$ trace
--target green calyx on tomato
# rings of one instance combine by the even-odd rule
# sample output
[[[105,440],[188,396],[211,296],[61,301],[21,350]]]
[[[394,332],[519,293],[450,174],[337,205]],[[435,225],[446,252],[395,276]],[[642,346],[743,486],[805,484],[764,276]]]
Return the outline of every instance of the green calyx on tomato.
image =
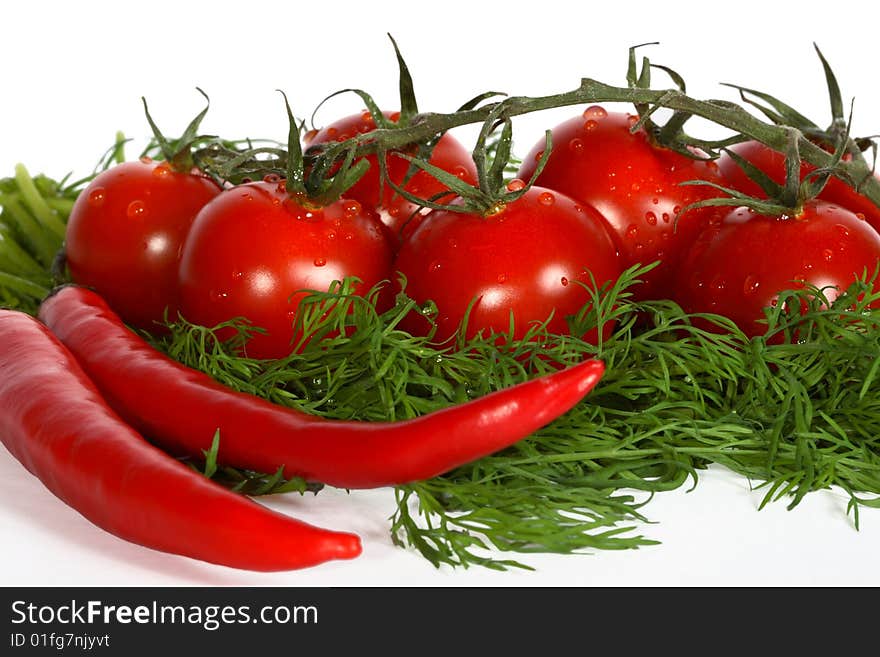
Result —
[[[364,156],[358,160],[369,162],[371,168],[346,191],[346,196],[357,200],[377,212],[395,244],[399,246],[407,234],[412,232],[429,209],[422,200],[437,199],[450,195],[450,189],[435,176],[417,166],[412,159],[428,162],[437,169],[452,175],[468,184],[474,184],[477,176],[471,156],[467,149],[449,133],[442,132],[402,149],[385,150]],[[313,125],[318,109],[330,98],[344,92],[356,93],[364,102],[366,109],[362,112],[342,117],[320,128],[308,131],[304,137],[310,156],[316,159],[312,174],[321,175],[331,167],[337,167],[342,154],[340,143],[378,130],[389,131],[407,129],[419,114],[411,75],[394,39],[388,35],[393,45],[399,68],[399,111],[382,111],[369,94],[360,89],[347,89],[327,97],[311,116]],[[399,193],[398,189],[404,189],[409,196]]]
[[[163,158],[175,172],[189,173],[195,165],[192,152],[194,145],[206,138],[198,134],[199,127],[210,106],[210,99],[204,91],[197,87],[197,91],[205,98],[207,104],[204,109],[195,116],[186,128],[180,138],[173,140],[168,140],[160,130],[150,114],[145,97],[141,97],[147,121],[153,133],[156,144],[160,150]]]
[[[829,126],[823,129],[795,109],[769,94],[737,85],[726,85],[738,89],[743,100],[755,107],[775,124],[794,127],[813,143],[830,152],[842,152],[832,162],[864,161],[863,152],[873,145],[871,139],[850,137],[849,122],[845,116],[840,89],[833,71],[819,49],[815,47],[824,70],[830,103],[832,119]],[[786,166],[793,164],[790,155],[772,148],[758,141],[750,139],[730,146],[718,160],[719,168],[729,187],[740,192],[758,197],[773,196],[773,187],[768,188],[766,182],[784,184],[790,172]],[[839,205],[865,217],[869,224],[880,232],[880,209],[859,191],[872,174],[868,166],[862,179],[854,180],[831,166],[825,168],[829,175],[807,162],[799,162],[799,178],[802,182],[823,174],[824,186],[814,192],[817,198]]]
[[[158,330],[164,321],[176,319],[179,306],[177,273],[182,247],[194,218],[201,208],[221,192],[220,186],[206,174],[193,166],[191,147],[203,138],[197,134],[202,119],[208,110],[207,106],[193,119],[179,139],[169,140],[163,136],[147,110],[146,100],[142,98],[147,119],[165,161],[143,156],[139,160],[119,163],[106,169],[93,178],[78,197],[71,211],[65,234],[64,256],[72,280],[98,291],[127,323],[143,329]]]

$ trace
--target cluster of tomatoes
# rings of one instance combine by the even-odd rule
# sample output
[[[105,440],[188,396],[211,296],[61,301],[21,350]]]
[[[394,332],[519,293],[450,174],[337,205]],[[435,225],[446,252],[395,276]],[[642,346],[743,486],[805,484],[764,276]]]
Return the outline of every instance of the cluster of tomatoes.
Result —
[[[631,115],[593,106],[552,130],[552,150],[533,186],[517,199],[480,212],[421,209],[383,181],[374,155],[368,172],[338,200],[321,206],[291,191],[280,177],[222,187],[198,170],[176,171],[168,162],[145,160],[123,163],[98,175],[77,201],[70,218],[66,242],[67,263],[73,280],[94,287],[130,325],[148,328],[179,313],[190,322],[210,326],[241,316],[264,330],[247,343],[247,354],[259,358],[284,357],[299,338],[294,329],[298,305],[307,290],[327,290],[333,281],[356,276],[360,294],[387,280],[385,304],[404,279],[407,294],[436,313],[412,312],[402,325],[413,334],[433,333],[439,341],[454,335],[466,318],[466,335],[492,331],[522,337],[534,322],[546,322],[551,332],[567,332],[567,319],[589,303],[592,294],[633,264],[659,262],[632,291],[637,299],[672,298],[690,312],[712,312],[730,317],[749,335],[764,333],[761,319],[780,291],[806,285],[842,289],[880,263],[880,210],[841,181],[831,181],[817,200],[808,201],[793,215],[764,216],[743,208],[698,207],[682,210],[720,194],[714,184],[756,194],[761,192],[730,157],[715,162],[687,157],[657,145]],[[385,165],[387,177],[413,195],[429,200],[448,190],[426,170],[411,176],[409,160],[389,153]],[[448,134],[432,150],[431,164],[473,184],[477,173],[470,152]],[[370,113],[350,116],[305,136],[307,146],[341,141],[376,128]],[[741,155],[779,180],[784,176],[784,157],[758,143],[749,141],[736,147]],[[507,190],[523,189],[543,157],[543,140],[526,157]],[[681,184],[697,180],[713,185]]]

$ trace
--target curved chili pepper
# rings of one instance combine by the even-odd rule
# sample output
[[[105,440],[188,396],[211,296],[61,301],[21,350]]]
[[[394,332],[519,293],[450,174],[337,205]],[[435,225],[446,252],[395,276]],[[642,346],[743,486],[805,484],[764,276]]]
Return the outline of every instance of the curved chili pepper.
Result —
[[[148,547],[237,568],[264,571],[286,570],[311,566],[332,559],[348,559],[361,553],[358,536],[318,528],[264,507],[213,482],[153,446],[111,410],[70,352],[37,320],[21,312],[0,309],[0,439],[10,452],[57,496],[96,525],[124,539]]]
[[[593,360],[454,406],[412,419],[393,422],[374,422],[327,420],[228,389],[205,374],[186,367],[160,353],[128,329],[97,294],[81,287],[63,287],[44,301],[38,315],[70,349],[107,399],[120,415],[171,452],[198,455],[209,448],[216,429],[220,430],[219,462],[234,466],[272,473],[284,465],[284,474],[345,488],[371,488],[431,478],[515,443],[574,407],[596,384],[605,370],[602,361]]]

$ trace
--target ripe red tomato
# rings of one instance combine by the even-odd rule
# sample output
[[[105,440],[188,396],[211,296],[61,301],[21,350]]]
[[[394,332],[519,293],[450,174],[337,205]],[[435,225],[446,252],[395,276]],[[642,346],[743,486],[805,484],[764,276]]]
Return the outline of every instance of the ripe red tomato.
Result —
[[[590,301],[590,292],[578,283],[592,287],[590,272],[599,287],[621,275],[617,254],[603,220],[595,211],[559,193],[533,186],[525,195],[486,216],[434,210],[403,245],[396,260],[396,267],[407,279],[406,293],[422,305],[431,299],[438,306],[436,339],[444,340],[456,332],[472,301],[476,300],[469,314],[466,336],[471,338],[480,331],[502,333],[508,332],[512,313],[515,323],[514,339],[522,338],[532,323],[551,319],[548,326],[551,332],[568,333],[566,315],[574,314]],[[411,313],[401,325],[413,334],[427,334],[431,325],[421,314]],[[595,341],[598,333],[586,337]]]
[[[792,217],[760,215],[745,208],[732,209],[723,219],[721,225],[709,228],[700,237],[682,263],[674,298],[686,311],[720,314],[733,320],[748,336],[763,335],[766,330],[763,309],[776,304],[779,291],[790,289],[803,289],[805,282],[820,288],[831,286],[838,288],[824,291],[831,301],[866,271],[870,276],[880,259],[880,236],[868,224],[846,209],[821,201],[806,202],[801,214]]]
[[[418,215],[412,216],[420,207],[403,198],[387,185],[381,186],[380,169],[376,155],[371,155],[366,158],[370,163],[370,168],[359,181],[345,193],[345,197],[357,200],[363,205],[376,211],[395,239],[397,245],[403,238],[404,232],[411,233],[426,213],[424,208]],[[447,133],[438,142],[431,153],[430,164],[453,174],[470,184],[476,183],[476,170],[471,155],[460,142]],[[445,192],[449,189],[427,172],[419,170],[403,185],[410,164],[408,160],[390,153],[386,158],[389,178],[396,184],[420,198],[429,199],[439,193]],[[343,141],[362,133],[368,133],[377,127],[369,111],[339,119],[319,130],[306,134],[305,141],[308,146]],[[399,120],[399,113],[383,112],[386,117],[395,122]],[[445,202],[452,199],[440,199]]]
[[[178,265],[183,241],[197,212],[222,191],[213,181],[198,172],[184,173],[175,171],[165,162],[145,160],[121,163],[99,174],[82,192],[75,203],[68,222],[65,243],[67,263],[72,279],[76,282],[94,288],[127,323],[144,329],[155,328],[155,322],[162,321],[166,310],[171,321],[176,318],[178,303]]]
[[[862,214],[871,226],[880,233],[880,209],[867,198],[857,192],[845,182],[832,176],[817,197],[823,200],[837,204],[857,214]],[[780,184],[785,183],[785,155],[757,141],[748,141],[732,146],[730,149],[768,175],[771,179]],[[719,170],[726,181],[726,186],[758,198],[767,198],[765,193],[730,156],[723,154],[718,161]],[[817,167],[802,161],[800,173],[801,180]]]
[[[364,293],[383,280],[390,280],[392,252],[385,233],[377,217],[354,200],[339,200],[317,209],[286,191],[283,181],[268,180],[239,185],[227,190],[203,208],[196,218],[184,246],[180,267],[181,312],[188,321],[208,326],[242,316],[268,333],[255,335],[245,347],[247,355],[256,358],[281,358],[291,353],[293,342],[303,336],[293,333],[297,309],[307,290],[327,291],[332,282],[354,275],[361,280],[354,293]]]
[[[659,265],[644,276],[644,282],[631,290],[637,299],[668,298],[675,264],[701,231],[718,214],[713,208],[702,208],[686,212],[675,225],[676,215],[687,205],[720,194],[708,187],[680,186],[680,182],[697,179],[721,183],[714,163],[692,159],[653,144],[644,130],[630,132],[638,117],[622,113],[611,113],[598,106],[590,106],[583,114],[557,125],[552,131],[553,150],[536,184],[559,191],[597,209],[607,220],[620,252],[623,267],[660,261]],[[544,150],[543,140],[532,148],[519,169],[518,177],[527,181],[533,174]]]

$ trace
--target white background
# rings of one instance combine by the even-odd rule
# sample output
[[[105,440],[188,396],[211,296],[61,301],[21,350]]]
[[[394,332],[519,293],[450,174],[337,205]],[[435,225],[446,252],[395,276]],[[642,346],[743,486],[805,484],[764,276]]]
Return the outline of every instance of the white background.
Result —
[[[278,89],[285,89],[298,116],[308,115],[322,98],[340,88],[357,87],[370,91],[384,108],[396,106],[396,63],[385,32],[394,34],[415,78],[421,110],[448,111],[484,90],[536,95],[573,89],[582,76],[623,85],[628,46],[659,40],[644,53],[685,75],[692,96],[737,99],[733,91],[717,85],[722,80],[771,91],[823,125],[829,119],[823,79],[811,42],[817,41],[836,71],[846,100],[855,95],[854,135],[880,133],[880,87],[876,80],[877,48],[869,33],[880,21],[876,2],[835,2],[833,15],[806,8],[803,3],[623,2],[604,3],[545,0],[536,3],[410,2],[250,3],[153,0],[149,3],[73,2],[14,3],[4,8],[0,58],[0,177],[11,175],[16,161],[55,177],[88,173],[120,129],[141,147],[149,134],[139,97],[146,96],[154,117],[168,134],[177,134],[204,104],[196,85],[210,94],[211,106],[203,131],[229,137],[286,137],[286,119]],[[652,522],[639,530],[663,544],[634,551],[524,557],[536,572],[435,569],[415,553],[392,546],[388,531],[395,502],[387,490],[270,499],[269,505],[320,525],[358,532],[365,542],[361,558],[291,573],[255,574],[213,566],[133,546],[97,529],[51,495],[4,450],[0,454],[0,585],[400,585],[427,586],[880,585],[880,510],[863,509],[859,532],[846,514],[846,496],[834,491],[810,495],[795,511],[786,511],[784,502],[757,511],[762,494],[750,490],[748,481],[717,468],[703,475],[696,490],[659,494],[645,509]],[[516,152],[523,154],[546,127],[578,110],[568,109],[517,122]],[[317,123],[361,108],[358,100],[339,98],[324,106]]]

